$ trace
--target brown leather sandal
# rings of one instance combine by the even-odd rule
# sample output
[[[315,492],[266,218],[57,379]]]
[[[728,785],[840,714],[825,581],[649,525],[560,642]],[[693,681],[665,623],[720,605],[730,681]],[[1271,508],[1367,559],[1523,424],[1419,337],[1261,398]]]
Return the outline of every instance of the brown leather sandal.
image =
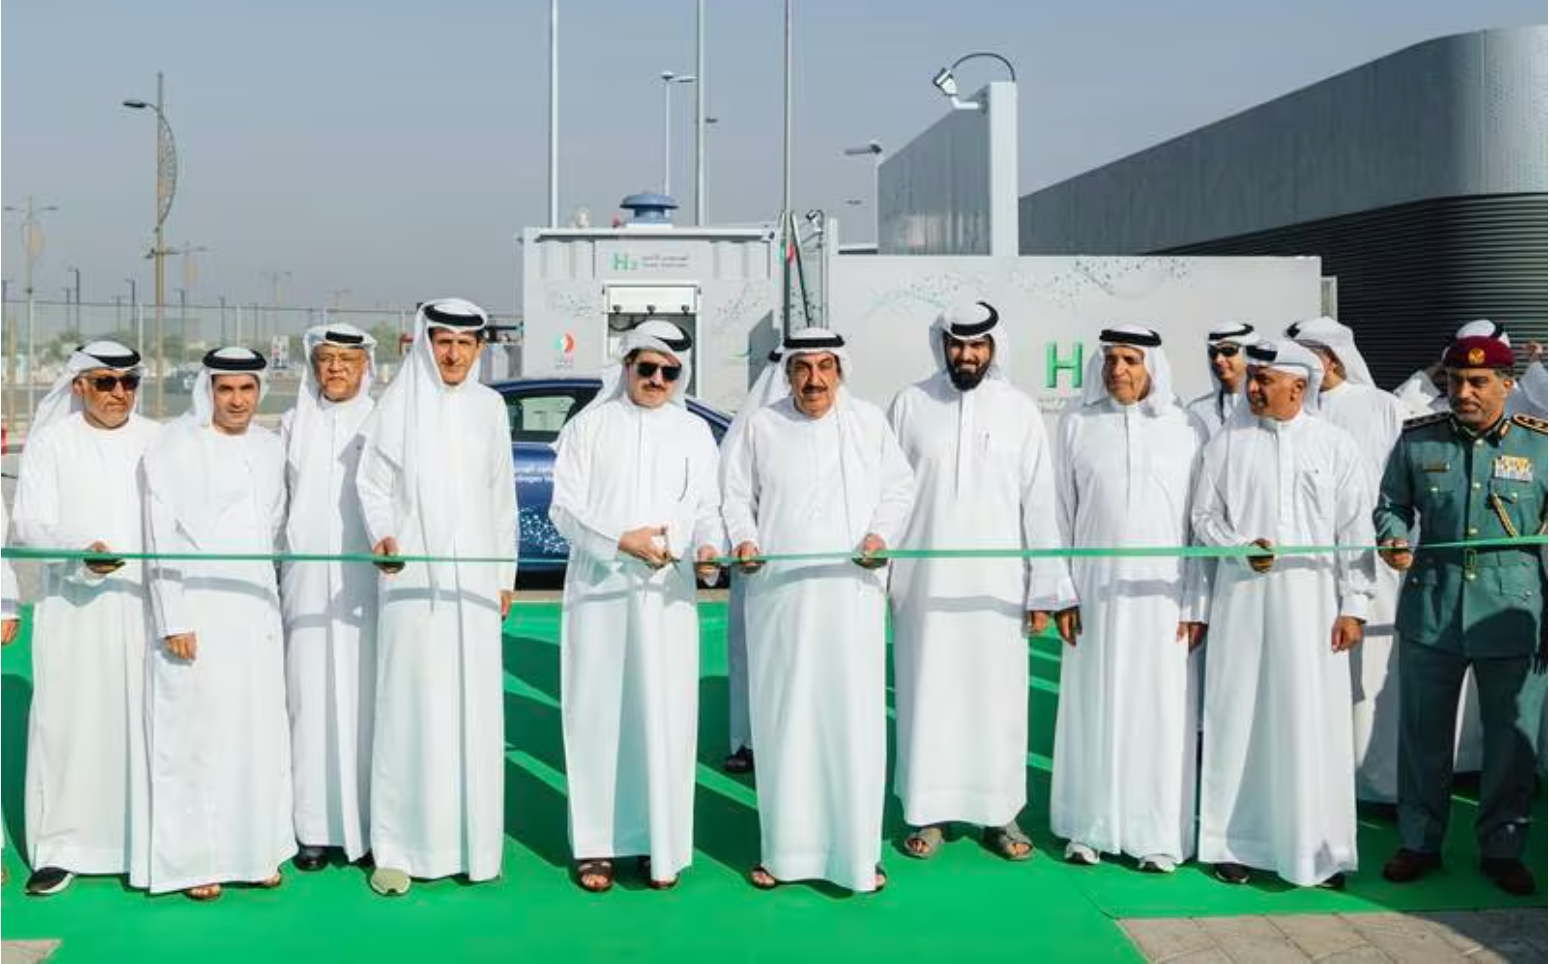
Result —
[[[610,859],[590,859],[577,862],[575,869],[575,879],[579,886],[590,893],[604,893],[611,889],[614,883],[614,865]]]
[[[779,886],[779,881],[771,875],[763,865],[757,865],[749,871],[748,878],[751,884],[760,890],[771,890]]]

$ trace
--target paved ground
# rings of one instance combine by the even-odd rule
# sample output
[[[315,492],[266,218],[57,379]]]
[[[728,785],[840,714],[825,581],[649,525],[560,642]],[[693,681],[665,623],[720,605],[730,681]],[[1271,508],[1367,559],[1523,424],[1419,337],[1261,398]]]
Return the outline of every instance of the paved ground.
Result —
[[[1409,964],[1446,964],[1450,962],[1542,962],[1547,959],[1545,908],[1413,914],[1388,913],[1149,919],[1120,920],[1120,925],[1148,961],[1175,964],[1214,964],[1218,962],[1405,962]]]

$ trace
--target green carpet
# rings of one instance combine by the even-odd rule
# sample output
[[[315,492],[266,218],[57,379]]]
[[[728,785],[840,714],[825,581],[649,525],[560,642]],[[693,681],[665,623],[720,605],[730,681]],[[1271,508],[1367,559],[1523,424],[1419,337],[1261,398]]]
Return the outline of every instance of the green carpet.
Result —
[[[5,939],[63,939],[60,962],[219,960],[224,963],[316,960],[522,961],[627,959],[633,964],[655,961],[948,960],[1139,960],[1112,917],[1480,908],[1513,904],[1475,874],[1469,833],[1475,805],[1459,797],[1448,872],[1406,889],[1389,886],[1376,871],[1397,841],[1391,823],[1364,815],[1360,839],[1364,865],[1344,895],[1266,883],[1231,889],[1191,864],[1172,877],[1145,876],[1117,862],[1086,870],[1065,866],[1045,820],[1058,669],[1058,643],[1038,639],[1032,650],[1030,804],[1024,820],[1041,853],[1033,862],[1012,865],[987,853],[972,836],[951,842],[932,862],[913,862],[895,850],[901,831],[897,800],[888,800],[886,861],[892,882],[882,895],[854,896],[823,886],[792,885],[765,894],[744,883],[743,873],[757,859],[758,827],[752,781],[729,778],[718,770],[725,748],[724,606],[705,606],[696,862],[674,892],[651,892],[625,875],[609,895],[585,895],[569,881],[558,692],[558,606],[520,606],[506,631],[507,841],[503,879],[474,887],[451,880],[416,885],[408,897],[388,901],[369,891],[362,870],[341,866],[308,876],[291,871],[279,891],[230,888],[216,904],[198,905],[178,895],[149,898],[114,879],[86,878],[52,899],[28,899],[20,891],[27,871],[10,843],[3,858],[12,878],[0,898]],[[23,779],[30,678],[26,638],[3,656],[3,809],[8,841],[23,833]],[[1544,880],[1543,800],[1540,796],[1532,864]]]

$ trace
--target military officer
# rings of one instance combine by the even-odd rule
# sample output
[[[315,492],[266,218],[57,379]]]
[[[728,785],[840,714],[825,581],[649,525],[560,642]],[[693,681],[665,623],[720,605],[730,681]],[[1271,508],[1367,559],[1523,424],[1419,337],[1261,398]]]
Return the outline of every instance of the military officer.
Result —
[[[1507,416],[1507,401],[1514,387],[1512,350],[1493,337],[1457,338],[1445,353],[1450,411],[1409,420],[1388,461],[1373,522],[1385,562],[1407,573],[1398,610],[1400,697],[1398,810],[1402,847],[1383,867],[1385,878],[1407,884],[1439,867],[1449,812],[1457,703],[1466,667],[1473,667],[1479,690],[1484,738],[1484,759],[1476,833],[1483,873],[1505,892],[1522,895],[1533,893],[1536,881],[1520,859],[1527,837],[1529,809],[1538,776],[1532,738],[1522,720],[1531,718],[1537,732],[1540,708],[1521,705],[1543,691],[1528,681],[1543,635],[1545,573],[1543,552],[1534,545],[1428,549],[1427,545],[1497,539],[1546,531],[1546,422],[1525,415]],[[1421,544],[1412,550],[1405,539],[1415,517],[1420,516]]]

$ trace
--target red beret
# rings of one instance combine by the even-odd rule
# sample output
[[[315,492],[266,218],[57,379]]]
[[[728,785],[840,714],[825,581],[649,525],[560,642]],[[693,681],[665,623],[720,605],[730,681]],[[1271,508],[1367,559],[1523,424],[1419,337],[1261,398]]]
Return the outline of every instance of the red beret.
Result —
[[[1470,336],[1455,340],[1445,352],[1442,360],[1445,367],[1451,369],[1466,368],[1512,369],[1516,360],[1512,349],[1497,338],[1486,336]]]

